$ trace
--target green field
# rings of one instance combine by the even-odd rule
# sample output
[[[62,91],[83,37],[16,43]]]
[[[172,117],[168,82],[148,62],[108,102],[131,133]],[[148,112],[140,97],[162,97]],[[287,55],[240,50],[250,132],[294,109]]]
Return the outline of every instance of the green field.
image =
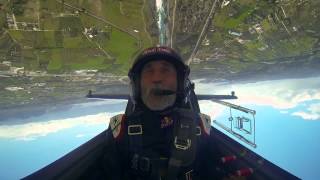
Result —
[[[17,47],[21,49],[22,58],[11,57],[16,65],[24,65],[27,69],[38,70],[46,70],[50,73],[65,72],[83,69],[97,69],[101,72],[106,72],[120,74],[126,74],[136,54],[144,48],[157,43],[157,37],[151,37],[147,31],[151,29],[151,25],[154,20],[150,7],[148,7],[151,3],[145,0],[95,0],[65,0],[68,6],[62,4],[57,1],[39,0],[20,1],[16,8],[6,9],[9,13],[19,11],[16,15],[17,20],[33,23],[39,22],[40,31],[20,30],[8,30],[10,36],[4,35],[0,36],[1,57],[7,57],[13,47]],[[297,5],[296,0],[286,2],[280,1],[267,1],[244,0],[240,1],[232,1],[225,7],[218,6],[205,38],[210,41],[210,45],[203,45],[199,47],[201,54],[197,55],[203,59],[210,57],[214,53],[221,55],[221,62],[216,62],[237,72],[250,67],[253,63],[266,62],[272,62],[282,58],[298,56],[306,54],[319,46],[319,39],[316,33],[320,27],[315,16],[319,14],[316,8],[320,3],[315,1],[302,3]],[[202,26],[194,27],[190,24],[183,29],[175,29],[175,36],[182,39],[176,39],[175,47],[186,59],[190,55],[199,36]],[[189,8],[198,7],[196,3],[203,3],[199,1],[185,0],[180,0],[178,4],[184,5],[193,4]],[[190,17],[194,14],[189,14],[185,12],[195,12],[195,10],[185,11],[178,7],[176,13],[180,13],[180,18]],[[5,14],[0,12],[0,25],[5,23]],[[203,16],[209,13],[198,12]],[[210,10],[208,2],[206,10]],[[181,20],[176,19],[176,23]],[[207,67],[203,65],[198,67]]]
[[[33,27],[26,27],[18,26],[19,30],[9,30],[10,38],[21,48],[21,52],[23,62],[14,62],[14,65],[25,65],[26,69],[31,70],[46,70],[50,73],[59,73],[82,69],[97,69],[104,72],[110,72],[118,74],[125,74],[128,70],[136,53],[142,49],[152,44],[150,35],[144,30],[148,22],[144,19],[148,12],[145,6],[143,9],[143,1],[138,1],[132,0],[123,2],[110,0],[104,1],[99,0],[94,3],[88,0],[66,0],[65,2],[77,8],[81,8],[84,10],[79,10],[65,6],[56,1],[38,0],[32,0],[14,5],[21,10],[16,16],[17,21],[34,23],[39,22],[40,31],[31,31]],[[10,44],[6,38],[0,37],[0,46],[5,46]],[[101,18],[102,19],[95,18],[92,14]],[[2,52],[6,53],[10,50],[7,49]],[[4,22],[0,21],[3,25]]]
[[[210,29],[215,31],[208,31],[206,38],[210,40],[210,45],[200,47],[201,51],[198,56],[203,59],[212,54],[218,52],[221,58],[209,63],[202,63],[199,65],[192,65],[195,70],[202,69],[206,67],[218,67],[227,71],[238,72],[242,72],[249,71],[259,66],[260,62],[273,64],[279,63],[284,60],[293,62],[300,57],[308,56],[315,49],[319,49],[319,40],[318,31],[320,27],[316,20],[315,16],[319,16],[319,12],[317,8],[320,4],[315,1],[297,5],[297,1],[283,2],[260,1],[259,3],[253,0],[244,0],[242,1],[230,2],[230,4],[222,8],[217,8]],[[188,45],[185,41],[177,45],[181,49],[187,49]],[[317,54],[308,58],[316,61]],[[230,33],[235,31],[235,34]],[[189,51],[193,50],[190,47]]]

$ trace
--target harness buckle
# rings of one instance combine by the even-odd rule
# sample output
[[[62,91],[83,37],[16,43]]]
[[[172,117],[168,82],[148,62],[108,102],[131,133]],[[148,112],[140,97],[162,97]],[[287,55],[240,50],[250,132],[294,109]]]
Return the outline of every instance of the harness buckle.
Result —
[[[177,149],[184,150],[186,150],[191,147],[191,140],[189,139],[180,139],[176,136],[175,135],[174,144]]]
[[[198,125],[196,128],[196,135],[199,136],[201,135],[201,129]]]
[[[188,180],[192,180],[192,175],[193,169],[185,173],[185,179]]]
[[[142,125],[129,125],[128,128],[128,135],[139,135],[143,133],[142,129]]]

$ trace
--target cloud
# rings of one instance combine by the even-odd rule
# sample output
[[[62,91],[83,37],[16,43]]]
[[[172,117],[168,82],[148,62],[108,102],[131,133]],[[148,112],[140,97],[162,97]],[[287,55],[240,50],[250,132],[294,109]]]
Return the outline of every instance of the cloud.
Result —
[[[75,127],[81,125],[89,125],[87,126],[94,125],[105,124],[107,129],[109,123],[109,119],[113,116],[123,112],[115,112],[113,113],[101,113],[94,115],[90,115],[72,118],[55,120],[36,122],[32,122],[24,124],[14,125],[6,125],[0,126],[0,138],[5,138],[21,140],[27,141],[34,140],[38,137],[45,136],[51,133],[55,133],[59,131]]]
[[[202,113],[206,114],[210,116],[212,120],[216,120],[221,114],[222,116],[223,111],[227,108],[226,107],[218,104],[211,101],[199,101],[199,105]]]
[[[79,138],[85,137],[91,134],[78,134],[74,137]]]
[[[308,109],[310,111],[314,113],[316,113],[320,114],[320,103],[314,103],[316,104],[311,104]]]
[[[262,105],[267,105],[282,110],[282,113],[288,112],[287,110],[302,104],[307,101],[316,100],[320,100],[320,77],[314,78],[277,80],[243,84],[229,84],[219,85],[211,83],[202,83],[201,80],[196,80],[196,90],[197,94],[229,94],[233,89],[239,98],[240,99],[232,101],[232,103],[243,105],[249,104]],[[122,112],[115,112],[113,113],[101,113],[94,115],[88,115],[79,117],[53,120],[46,120],[35,122],[29,122],[24,124],[12,125],[4,125],[0,126],[0,138],[4,138],[17,139],[27,141],[31,141],[39,137],[84,124],[89,125],[105,124],[107,129],[109,118]],[[210,115],[212,119],[216,119],[226,108],[210,101],[200,101],[199,104],[203,113]],[[309,105],[306,111],[298,111],[291,114],[291,115],[300,117],[307,120],[320,120],[320,103]],[[85,135],[77,135],[78,139],[79,138]],[[86,104],[78,106],[87,106]]]
[[[306,120],[320,120],[320,103],[314,103],[316,104],[312,104],[308,107],[307,112],[301,111],[295,112],[291,114],[294,116],[298,116]]]
[[[296,112],[292,113],[292,115],[301,117],[302,118],[306,120],[320,120],[320,115],[318,114],[307,113],[305,112],[299,111],[301,112]]]
[[[295,107],[303,102],[314,100],[320,100],[320,77],[315,77],[313,78],[295,79],[291,79],[277,80],[257,82],[253,83],[239,84],[226,84],[222,85],[211,83],[204,83],[200,80],[195,80],[197,94],[230,94],[231,91],[235,91],[236,95],[239,99],[232,102],[243,105],[246,104],[264,105],[271,106],[277,109],[290,109]]]

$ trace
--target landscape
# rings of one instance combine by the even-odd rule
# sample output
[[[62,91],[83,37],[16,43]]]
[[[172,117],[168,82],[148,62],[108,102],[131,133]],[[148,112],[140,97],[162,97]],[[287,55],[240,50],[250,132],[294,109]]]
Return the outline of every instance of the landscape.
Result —
[[[128,82],[127,73],[136,55],[144,48],[157,45],[164,45],[172,47],[180,53],[191,68],[191,79],[198,79],[205,78],[209,81],[220,82],[268,80],[273,79],[307,77],[317,75],[320,67],[319,40],[319,33],[320,26],[317,20],[320,15],[320,2],[305,0],[263,0],[259,1],[251,0],[204,0],[198,1],[186,0],[162,1],[130,0],[14,0],[8,1],[2,0],[0,4],[0,114],[8,115],[18,108],[27,110],[33,107],[52,107],[68,103],[83,101],[89,90],[96,92],[128,92]]]
[[[145,48],[155,46],[168,46],[180,53],[185,63],[191,67],[190,79],[194,82],[196,94],[208,94],[229,95],[232,91],[239,98],[220,103],[204,100],[199,102],[201,112],[209,115],[212,120],[211,126],[255,153],[298,178],[314,180],[319,177],[320,146],[318,142],[320,123],[320,1],[316,0],[0,0],[0,175],[0,179],[20,179],[29,175],[55,161],[96,136],[108,128],[109,119],[119,113],[123,113],[127,104],[127,100],[86,99],[87,93],[100,94],[129,94],[130,90],[128,72],[137,55]],[[225,105],[229,103],[248,108],[252,114]],[[259,160],[257,168],[263,169],[264,162]],[[239,156],[246,156],[246,151]],[[244,136],[248,141],[243,141]]]

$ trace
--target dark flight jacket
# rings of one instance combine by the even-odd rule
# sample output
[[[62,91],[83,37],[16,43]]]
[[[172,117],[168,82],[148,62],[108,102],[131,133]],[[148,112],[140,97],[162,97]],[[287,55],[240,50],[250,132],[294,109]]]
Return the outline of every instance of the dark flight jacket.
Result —
[[[170,158],[174,156],[173,149],[176,148],[176,134],[175,126],[182,126],[178,122],[180,117],[184,118],[192,118],[197,126],[196,139],[191,143],[196,143],[194,159],[191,163],[179,165],[175,173],[178,180],[213,179],[222,179],[224,173],[219,168],[219,158],[216,151],[215,144],[212,140],[210,132],[211,126],[210,117],[202,114],[197,114],[190,111],[182,111],[176,108],[176,110],[161,114],[150,111],[145,111],[131,116],[121,115],[117,115],[111,119],[108,131],[108,145],[105,150],[105,154],[103,160],[103,165],[107,179],[113,180],[114,179],[123,180],[128,179],[133,180],[148,179],[152,180],[167,179],[169,173],[173,173],[167,168],[172,169],[169,165]],[[188,157],[194,156],[188,154],[181,157]],[[184,150],[179,150],[179,152]]]

